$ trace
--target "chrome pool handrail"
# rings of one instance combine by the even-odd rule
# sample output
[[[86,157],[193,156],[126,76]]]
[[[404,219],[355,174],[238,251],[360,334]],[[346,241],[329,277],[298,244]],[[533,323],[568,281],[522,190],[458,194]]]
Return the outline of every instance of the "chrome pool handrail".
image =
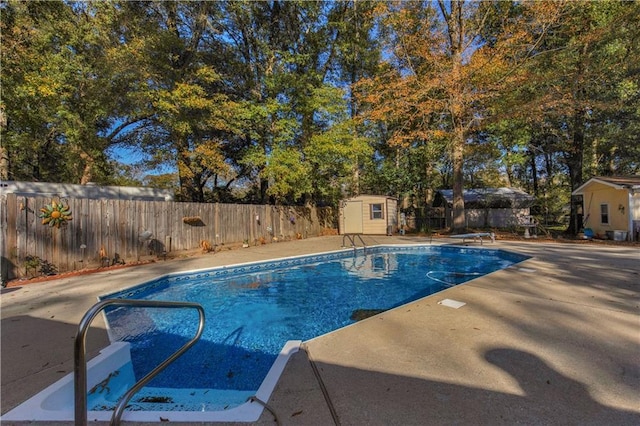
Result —
[[[133,395],[171,363],[197,342],[201,336],[205,325],[205,316],[204,309],[200,304],[191,302],[160,301],[125,299],[106,299],[96,304],[86,312],[79,324],[74,344],[74,386],[75,420],[76,426],[83,426],[87,424],[87,379],[86,356],[86,333],[93,319],[104,309],[108,306],[115,305],[141,307],[166,308],[189,308],[198,309],[199,319],[198,329],[195,336],[169,357],[136,383],[121,399],[113,413],[110,424],[118,425],[124,410],[127,404]]]
[[[345,234],[343,235],[342,246],[344,248],[346,248],[345,241],[345,239],[348,239],[351,243],[351,247],[353,247],[355,252],[356,248],[357,250],[356,241],[355,243],[356,238],[359,239],[362,244],[364,250],[366,251],[367,246],[366,245],[366,244],[362,238],[361,234]]]

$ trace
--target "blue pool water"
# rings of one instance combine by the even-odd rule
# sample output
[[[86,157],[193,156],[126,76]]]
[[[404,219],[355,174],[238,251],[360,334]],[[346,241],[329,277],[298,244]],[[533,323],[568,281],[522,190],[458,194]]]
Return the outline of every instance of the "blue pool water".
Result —
[[[165,277],[137,287],[103,297],[197,302],[203,304],[206,314],[206,326],[201,340],[155,379],[134,400],[136,409],[146,409],[144,404],[152,404],[154,410],[221,410],[242,404],[257,390],[284,344],[289,340],[307,340],[356,322],[359,316],[390,309],[522,261],[526,257],[498,250],[452,247],[409,246],[405,247],[379,247],[368,249],[366,253],[349,251],[274,261]],[[194,335],[197,325],[197,314],[192,310],[169,310],[122,307],[108,310],[107,316],[112,338],[131,342],[132,372],[139,378],[157,365]],[[90,397],[90,407],[95,410],[114,408],[110,402]],[[119,387],[115,377],[110,386]]]

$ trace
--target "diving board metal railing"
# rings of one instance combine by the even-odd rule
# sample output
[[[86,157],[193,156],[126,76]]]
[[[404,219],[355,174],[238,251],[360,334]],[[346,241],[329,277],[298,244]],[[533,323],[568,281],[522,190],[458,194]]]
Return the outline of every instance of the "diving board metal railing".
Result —
[[[86,333],[93,319],[105,308],[112,305],[155,308],[192,308],[198,310],[199,316],[198,329],[195,336],[145,376],[134,384],[131,388],[121,399],[113,413],[110,424],[119,425],[121,417],[130,399],[145,385],[165,368],[197,342],[201,336],[205,325],[205,318],[204,309],[199,303],[185,302],[142,300],[125,299],[106,299],[94,305],[87,311],[79,324],[74,346],[74,386],[75,426],[85,426],[87,422],[87,390]]]
[[[361,243],[364,249],[366,250],[366,244],[363,240],[361,236],[361,234],[344,234],[343,237],[342,243],[342,247],[344,248],[348,247],[345,245],[345,239],[348,239],[351,243],[351,247],[355,248],[354,249],[354,251],[357,247],[355,240],[358,239]]]

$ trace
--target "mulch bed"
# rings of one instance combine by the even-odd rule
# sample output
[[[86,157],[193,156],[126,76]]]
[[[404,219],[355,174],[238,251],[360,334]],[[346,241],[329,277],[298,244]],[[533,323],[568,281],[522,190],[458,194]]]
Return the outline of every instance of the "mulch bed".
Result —
[[[90,268],[74,271],[64,272],[53,275],[45,276],[39,276],[31,278],[20,278],[9,281],[5,287],[9,288],[21,286],[28,284],[43,282],[78,276],[119,269],[147,264],[156,262],[153,260],[148,261],[142,261],[110,266],[95,268]]]

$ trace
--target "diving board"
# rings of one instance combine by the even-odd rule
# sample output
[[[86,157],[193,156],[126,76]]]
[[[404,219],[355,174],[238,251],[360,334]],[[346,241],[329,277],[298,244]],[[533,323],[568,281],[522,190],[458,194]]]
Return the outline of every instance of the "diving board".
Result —
[[[450,238],[462,239],[463,244],[467,240],[479,241],[482,246],[483,242],[483,237],[487,237],[490,238],[491,242],[495,242],[495,233],[482,232],[484,233],[473,233],[463,234],[451,235]]]

